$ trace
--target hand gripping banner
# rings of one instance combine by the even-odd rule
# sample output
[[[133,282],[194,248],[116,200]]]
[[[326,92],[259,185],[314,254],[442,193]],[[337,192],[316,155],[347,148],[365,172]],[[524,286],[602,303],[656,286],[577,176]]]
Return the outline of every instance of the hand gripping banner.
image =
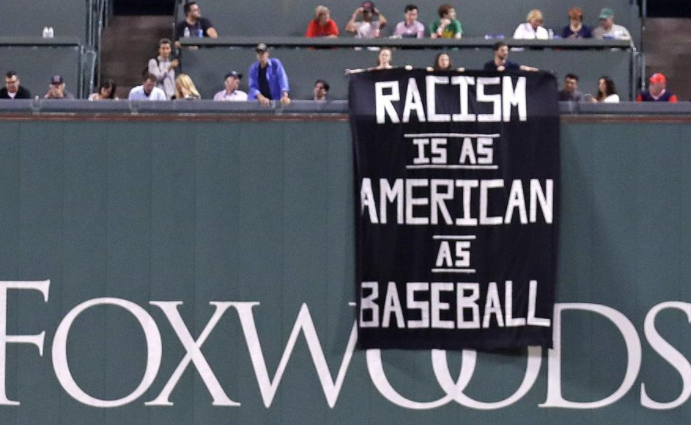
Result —
[[[559,122],[556,79],[549,73],[441,72],[395,69],[353,75],[350,80],[349,99],[354,148],[357,206],[356,217],[357,307],[360,348],[441,349],[495,349],[534,346],[551,347],[559,197]]]

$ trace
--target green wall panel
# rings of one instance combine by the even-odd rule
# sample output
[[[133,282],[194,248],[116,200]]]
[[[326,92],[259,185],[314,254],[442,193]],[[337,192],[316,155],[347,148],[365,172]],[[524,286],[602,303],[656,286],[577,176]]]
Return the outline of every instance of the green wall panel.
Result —
[[[31,335],[46,331],[42,357],[34,345],[8,343],[5,393],[20,406],[0,404],[0,423],[5,424],[323,424],[533,423],[548,424],[680,424],[691,419],[688,402],[669,410],[656,410],[641,406],[641,384],[656,402],[672,402],[687,385],[673,365],[655,352],[661,345],[645,337],[645,317],[654,306],[667,301],[691,303],[691,218],[690,125],[596,122],[562,124],[562,193],[557,303],[593,303],[617,310],[631,322],[641,343],[641,366],[632,386],[615,403],[592,409],[541,407],[548,395],[548,357],[544,352],[536,381],[520,399],[501,408],[477,409],[451,401],[426,409],[407,409],[386,398],[372,380],[375,353],[353,352],[342,381],[337,381],[355,317],[354,298],[353,184],[349,124],[329,121],[217,122],[94,122],[35,120],[0,123],[0,280],[51,280],[48,303],[37,291],[9,290],[6,323],[9,334]],[[70,396],[57,377],[52,358],[55,333],[64,317],[82,302],[104,297],[125,299],[148,311],[161,335],[162,365],[146,393],[126,405],[109,408],[92,407]],[[100,306],[87,310],[74,321],[67,340],[68,367],[77,385],[90,396],[110,401],[125,397],[138,387],[147,365],[146,335],[134,316],[117,306]],[[592,402],[611,396],[623,382],[628,356],[620,330],[599,314],[569,310],[562,313],[562,395],[567,401]],[[386,351],[380,354],[388,383],[403,397],[430,407],[446,396],[436,378],[430,352]],[[478,353],[474,374],[463,394],[489,407],[511,396],[520,387],[526,372],[526,352],[510,353]],[[174,326],[152,301],[173,302],[194,341],[202,334],[220,303],[232,302],[200,348],[213,376],[202,376],[192,362],[181,374],[165,406],[145,406],[160,395],[187,354]],[[654,324],[661,337],[687,358],[691,358],[690,321],[680,309],[666,309],[659,314]],[[305,327],[314,327],[326,364],[318,374],[319,354],[314,360],[304,334],[290,338],[299,314]],[[226,397],[241,406],[215,406],[206,384],[215,378]],[[239,318],[238,310],[251,311],[261,351],[250,355],[248,317]],[[464,362],[462,353],[446,353],[451,376],[456,380]],[[260,386],[256,365],[264,365],[273,388]],[[288,344],[292,350],[286,364],[281,362]]]

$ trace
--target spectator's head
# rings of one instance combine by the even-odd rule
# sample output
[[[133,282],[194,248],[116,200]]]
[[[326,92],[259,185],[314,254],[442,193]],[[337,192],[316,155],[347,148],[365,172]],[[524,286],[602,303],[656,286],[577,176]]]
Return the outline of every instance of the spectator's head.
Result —
[[[17,93],[20,83],[19,79],[15,71],[7,71],[5,78],[5,86],[9,94],[10,93]]]
[[[435,60],[434,67],[435,70],[448,70],[452,69],[452,64],[451,59],[448,53],[442,52],[437,55]]]
[[[654,96],[659,96],[666,87],[667,80],[664,74],[660,73],[654,73],[649,79],[650,84],[649,87],[649,92]]]
[[[144,91],[147,96],[152,92],[155,87],[157,83],[157,79],[156,75],[146,72],[143,75],[143,82],[142,86]]]
[[[230,71],[225,75],[224,79],[226,91],[228,94],[232,93],[239,88],[241,77],[242,79],[242,74],[235,71]]]
[[[600,26],[606,30],[610,30],[614,22],[614,14],[612,8],[603,8],[600,13],[599,17]]]
[[[418,8],[416,5],[412,4],[408,4],[405,8],[405,21],[408,26],[417,20],[419,15]]]
[[[372,1],[367,0],[367,1],[362,2],[361,7],[363,11],[363,20],[368,21],[372,19],[373,14],[375,14],[376,7]]]
[[[392,67],[391,60],[392,62],[392,54],[391,49],[385,47],[380,50],[378,57],[378,61],[377,68],[380,69],[387,69]]]
[[[576,91],[578,87],[578,76],[575,75],[570,73],[565,76],[564,81],[564,92],[568,93],[572,93]]]
[[[497,58],[501,60],[505,60],[508,56],[509,50],[508,46],[505,42],[501,41],[497,41],[493,46],[493,49],[495,58]]]
[[[542,25],[544,21],[543,16],[541,11],[537,9],[532,9],[528,14],[526,18],[526,20],[535,30]]]
[[[322,5],[320,5],[315,8],[315,19],[319,24],[320,26],[324,26],[329,21],[330,17],[330,12],[328,8]]]
[[[166,38],[161,38],[163,39],[159,40],[158,47],[158,52],[161,57],[165,60],[169,59],[172,51],[172,45],[171,40]]]
[[[616,93],[615,83],[612,79],[607,76],[602,76],[598,82],[598,94],[596,98],[599,102],[608,96]]]
[[[65,84],[63,78],[59,75],[56,74],[51,77],[50,82],[50,86],[60,90],[64,90]]]
[[[181,99],[200,98],[200,95],[196,88],[196,87],[189,75],[182,73],[176,78],[176,90],[175,99]]]
[[[327,95],[330,89],[330,85],[325,81],[321,80],[316,80],[314,87],[314,93],[313,100],[318,101],[327,101]]]
[[[195,20],[200,18],[201,16],[199,5],[194,1],[191,1],[184,4],[184,12],[186,17]]]
[[[568,14],[571,25],[577,26],[577,25],[582,23],[583,21],[583,12],[581,8],[579,7],[573,7],[569,10]]]
[[[269,49],[266,44],[262,43],[260,43],[255,47],[255,51],[257,55],[257,59],[262,66],[263,68],[268,63],[269,53]]]
[[[116,83],[111,79],[106,79],[99,85],[98,92],[101,99],[114,99],[117,87]]]
[[[456,12],[454,7],[448,4],[444,4],[438,7],[438,14],[440,18],[456,19]]]

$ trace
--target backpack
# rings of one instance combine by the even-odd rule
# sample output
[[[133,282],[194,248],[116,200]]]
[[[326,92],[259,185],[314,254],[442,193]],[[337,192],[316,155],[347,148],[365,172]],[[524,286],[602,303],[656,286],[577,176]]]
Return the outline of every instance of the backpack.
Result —
[[[146,78],[145,77],[149,72],[148,62],[147,65],[142,71],[142,78]],[[157,67],[160,66],[160,62],[157,56],[156,58],[154,58],[156,61]]]

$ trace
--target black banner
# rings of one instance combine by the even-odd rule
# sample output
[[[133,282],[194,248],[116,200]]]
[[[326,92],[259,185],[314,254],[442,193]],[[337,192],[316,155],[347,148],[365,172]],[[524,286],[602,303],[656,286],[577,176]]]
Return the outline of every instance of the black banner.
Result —
[[[354,146],[357,206],[357,295],[360,348],[445,349],[500,349],[533,345],[550,346],[556,263],[559,173],[559,122],[556,77],[544,72],[507,73],[483,72],[431,72],[394,69],[353,75],[350,80],[349,100]]]

